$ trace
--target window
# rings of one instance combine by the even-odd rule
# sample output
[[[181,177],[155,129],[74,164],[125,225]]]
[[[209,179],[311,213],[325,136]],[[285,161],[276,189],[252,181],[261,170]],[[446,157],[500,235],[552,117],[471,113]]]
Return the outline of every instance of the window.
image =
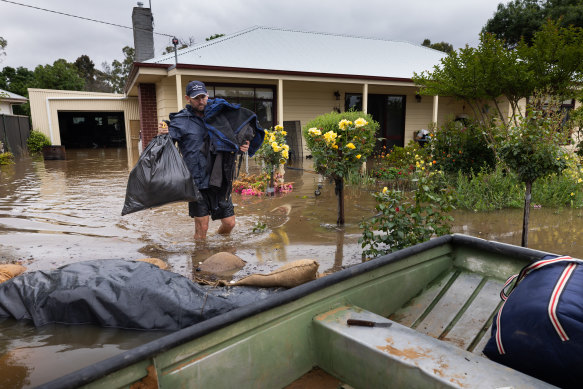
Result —
[[[256,113],[260,124],[264,128],[270,128],[274,126],[275,112],[274,95],[275,97],[275,87],[264,86],[260,87],[256,87],[244,85],[214,84],[206,84],[208,93],[210,98],[222,98],[231,103],[235,103]]]

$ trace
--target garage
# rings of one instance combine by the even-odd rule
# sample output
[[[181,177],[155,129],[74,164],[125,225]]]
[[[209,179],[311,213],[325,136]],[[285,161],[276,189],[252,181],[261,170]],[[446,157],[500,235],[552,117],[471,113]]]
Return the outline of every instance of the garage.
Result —
[[[64,112],[58,111],[58,120],[61,140],[61,144],[68,149],[81,148],[115,148],[126,147],[125,121],[123,112],[88,112],[84,111],[74,112]]]

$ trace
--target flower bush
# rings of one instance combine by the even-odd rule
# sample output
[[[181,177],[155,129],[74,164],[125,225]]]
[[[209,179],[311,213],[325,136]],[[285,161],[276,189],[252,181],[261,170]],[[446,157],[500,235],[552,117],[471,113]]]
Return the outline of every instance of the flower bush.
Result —
[[[303,131],[306,144],[312,155],[315,170],[322,175],[335,181],[335,192],[338,198],[338,212],[337,225],[344,225],[344,179],[361,167],[364,161],[372,154],[376,140],[375,135],[379,124],[374,121],[370,115],[355,111],[350,111],[342,113],[334,112],[320,116],[307,123]]]
[[[444,184],[442,171],[435,172],[424,168],[430,164],[421,159],[417,159],[415,174],[417,181],[417,187],[411,200],[403,191],[383,187],[383,191],[373,194],[377,204],[375,208],[378,213],[370,219],[360,223],[360,228],[364,230],[362,236],[359,240],[363,249],[363,258],[372,258],[429,240],[432,236],[440,236],[450,233],[451,229],[450,223],[454,219],[448,214],[452,209],[453,198],[449,190]]]
[[[270,179],[270,175],[267,173],[263,173],[258,175],[248,175],[242,174],[240,177],[233,181],[233,192],[246,196],[260,196],[265,195]],[[293,183],[282,183],[275,185],[275,193],[280,193],[284,194],[293,191]],[[280,176],[276,174],[275,178],[279,180]]]
[[[308,123],[303,130],[303,134],[306,144],[312,155],[315,169],[324,176],[334,179],[346,177],[350,171],[358,170],[362,164],[372,154],[376,140],[375,135],[379,124],[373,120],[371,116],[361,112],[349,111],[342,113],[334,112],[320,116]]]
[[[260,148],[256,154],[257,158],[261,160],[265,163],[268,172],[273,171],[275,167],[281,164],[285,164],[289,158],[289,147],[286,142],[286,132],[281,125],[276,125],[273,130],[266,130],[264,141]]]

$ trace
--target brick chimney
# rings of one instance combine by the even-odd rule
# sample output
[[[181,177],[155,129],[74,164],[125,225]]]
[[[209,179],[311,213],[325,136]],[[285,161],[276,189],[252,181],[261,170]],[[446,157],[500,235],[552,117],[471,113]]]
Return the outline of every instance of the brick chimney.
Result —
[[[153,17],[150,8],[144,8],[142,3],[138,1],[138,7],[133,7],[132,18],[132,22],[134,35],[135,61],[139,63],[154,57],[153,25]]]

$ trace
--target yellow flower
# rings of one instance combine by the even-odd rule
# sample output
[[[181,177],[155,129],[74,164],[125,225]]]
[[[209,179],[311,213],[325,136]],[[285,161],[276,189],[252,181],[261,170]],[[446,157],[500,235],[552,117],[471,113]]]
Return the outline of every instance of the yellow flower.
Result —
[[[345,146],[350,149],[354,149],[356,148],[354,144],[353,143],[349,143]]]
[[[338,149],[338,145],[334,144],[331,146],[333,149]]]
[[[361,157],[361,155],[359,154],[355,156],[357,157],[355,158],[360,159]]]
[[[282,129],[281,134],[284,136],[288,135],[287,134],[287,132],[283,130]]]
[[[290,158],[289,157],[289,155],[288,151],[284,149],[281,153],[282,157],[286,159]]]
[[[358,118],[354,123],[356,128],[362,127],[368,124],[368,122],[363,118]]]
[[[342,119],[339,123],[338,125],[341,130],[345,130],[349,127],[348,126],[352,125],[352,122],[346,119]]]
[[[333,143],[334,143],[337,137],[337,133],[336,133],[332,131],[328,131],[328,132],[324,134],[324,138],[328,144]]]
[[[270,143],[272,143],[276,141],[276,136],[273,134],[271,134],[269,140]]]
[[[313,136],[317,136],[321,135],[321,131],[318,129],[314,127],[315,128],[310,128],[308,131],[309,134]]]
[[[275,131],[281,131],[283,130],[283,126],[281,125],[276,125],[275,127]]]
[[[383,194],[385,194],[388,190],[387,186],[386,188],[385,186],[382,191]]]
[[[577,181],[577,183],[579,183],[583,182],[583,179],[579,178]]]
[[[289,152],[289,145],[285,144],[284,143],[281,147],[286,151]]]
[[[569,195],[574,196],[574,192],[570,192],[572,193]]]
[[[281,147],[276,143],[278,142],[273,142],[272,141],[271,146],[274,152],[278,152],[281,151]]]

